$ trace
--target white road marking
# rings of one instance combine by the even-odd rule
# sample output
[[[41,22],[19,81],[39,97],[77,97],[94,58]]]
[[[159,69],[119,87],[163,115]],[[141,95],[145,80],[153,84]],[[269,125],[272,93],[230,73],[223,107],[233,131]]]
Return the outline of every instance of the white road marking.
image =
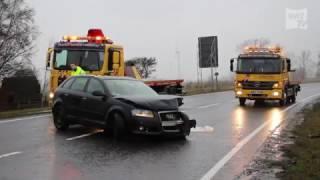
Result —
[[[211,104],[207,105],[200,106],[197,108],[202,109],[207,108],[219,105],[220,104]]]
[[[10,153],[0,155],[0,159],[3,158],[15,155],[23,153],[21,152],[12,152]]]
[[[209,180],[213,178],[216,174],[232,157],[245,145],[253,138],[263,129],[271,122],[269,121],[267,121],[261,125],[250,134],[247,136],[242,140],[229,152],[220,160],[200,179],[202,180]],[[282,113],[287,111],[291,109],[301,103],[305,103],[307,102],[314,97],[319,96],[320,94],[315,94],[317,95],[310,96],[306,98],[305,98],[301,101],[290,106],[281,111]]]
[[[103,130],[96,130],[96,131],[89,133],[84,134],[77,136],[76,136],[69,138],[65,139],[68,141],[70,141],[82,138],[86,137],[99,133],[103,132]]]
[[[7,120],[0,120],[0,124],[8,123],[13,122],[21,121],[34,119],[46,117],[51,117],[51,114],[49,115],[35,116],[23,118],[19,118]]]
[[[191,131],[192,132],[210,133],[214,131],[214,128],[210,126],[203,126],[205,127],[200,127],[192,128]]]

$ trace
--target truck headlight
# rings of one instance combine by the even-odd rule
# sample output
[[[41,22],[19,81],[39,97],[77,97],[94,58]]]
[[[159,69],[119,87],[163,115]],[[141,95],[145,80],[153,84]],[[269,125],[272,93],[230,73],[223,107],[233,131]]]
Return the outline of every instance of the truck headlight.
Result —
[[[238,95],[242,95],[243,94],[242,91],[240,91],[240,90],[235,93]]]
[[[49,93],[49,98],[52,99],[54,98],[54,93],[52,92]]]
[[[281,94],[278,92],[273,92],[273,96],[279,96]]]
[[[132,111],[131,110],[132,116],[141,117],[153,118],[154,116],[153,112],[149,110],[138,109],[134,109]]]
[[[273,88],[279,88],[280,84],[279,86],[279,83],[274,83]]]
[[[240,82],[237,82],[237,87],[240,87],[238,88],[242,87],[242,84]]]

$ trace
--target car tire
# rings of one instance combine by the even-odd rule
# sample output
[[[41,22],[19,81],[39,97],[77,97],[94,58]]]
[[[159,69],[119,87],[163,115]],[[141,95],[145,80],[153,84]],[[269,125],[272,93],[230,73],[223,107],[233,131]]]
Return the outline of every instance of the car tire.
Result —
[[[186,141],[187,139],[185,134],[183,134],[176,137],[176,139],[180,141]]]
[[[61,106],[56,106],[58,107],[54,108],[53,115],[53,121],[55,128],[59,131],[64,131],[68,129],[69,128],[69,124],[66,121],[65,115],[65,111],[63,107]]]
[[[123,116],[118,113],[115,113],[113,116],[112,129],[112,133],[114,140],[122,140],[126,133],[125,122]]]

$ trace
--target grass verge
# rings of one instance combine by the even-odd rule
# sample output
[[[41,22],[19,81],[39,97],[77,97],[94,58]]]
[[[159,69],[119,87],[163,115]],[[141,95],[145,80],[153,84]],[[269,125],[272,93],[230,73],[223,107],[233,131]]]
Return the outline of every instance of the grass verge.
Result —
[[[41,108],[31,108],[16,110],[7,111],[3,112],[0,112],[0,120],[3,119],[18,117],[33,115],[39,114],[48,113],[51,111],[49,107],[45,107]]]
[[[293,131],[294,139],[294,143],[285,147],[283,150],[284,151],[284,155],[288,160],[280,163],[284,171],[277,176],[281,179],[289,180],[314,179],[320,179],[320,103],[315,103],[311,108],[304,110],[303,114],[304,120],[301,125],[298,125]]]
[[[219,82],[218,87],[217,88],[215,83],[213,88],[211,82],[203,82],[202,84],[194,82],[187,82],[184,87],[186,93],[185,94],[186,96],[191,95],[202,94],[216,92],[226,91],[231,90],[233,89],[233,85],[231,81],[223,81]]]

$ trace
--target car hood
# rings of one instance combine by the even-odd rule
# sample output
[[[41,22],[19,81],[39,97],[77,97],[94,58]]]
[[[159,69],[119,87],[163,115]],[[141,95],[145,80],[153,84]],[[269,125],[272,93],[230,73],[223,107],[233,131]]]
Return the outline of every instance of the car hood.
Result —
[[[140,108],[158,111],[161,110],[177,110],[180,105],[182,105],[182,99],[184,98],[177,96],[163,95],[159,95],[159,96],[150,97],[140,96],[116,96],[115,98],[125,103],[130,104],[136,107],[136,108]]]

